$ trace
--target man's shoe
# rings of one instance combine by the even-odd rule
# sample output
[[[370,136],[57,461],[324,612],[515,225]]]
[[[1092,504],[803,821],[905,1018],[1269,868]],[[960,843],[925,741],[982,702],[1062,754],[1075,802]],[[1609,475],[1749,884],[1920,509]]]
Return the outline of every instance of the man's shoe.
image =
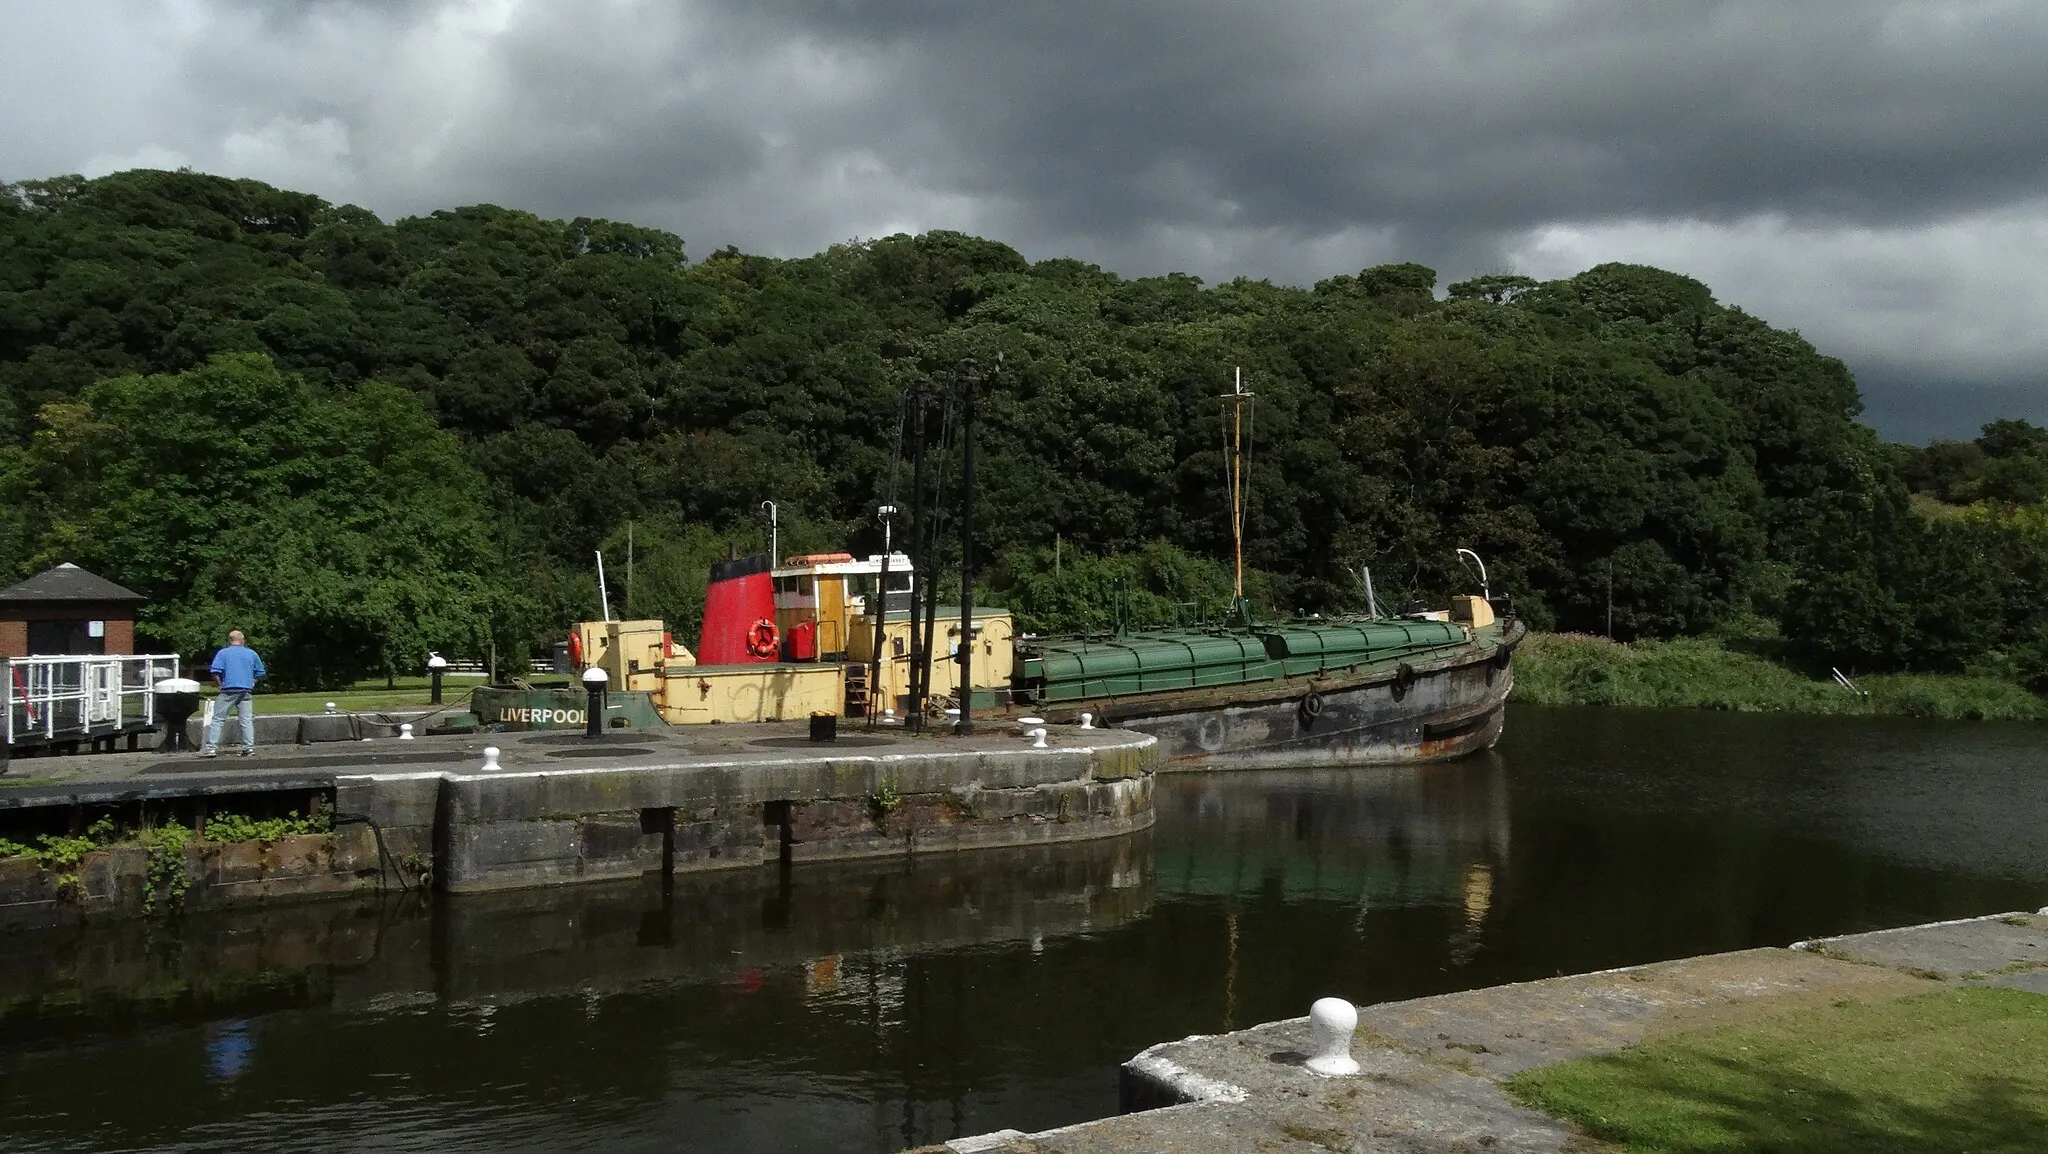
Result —
[[[239,755],[245,757],[253,756],[255,752],[254,747],[245,747],[239,751]]]
[[[218,751],[212,747],[204,747],[199,752],[199,756],[203,758],[213,758],[218,755]]]

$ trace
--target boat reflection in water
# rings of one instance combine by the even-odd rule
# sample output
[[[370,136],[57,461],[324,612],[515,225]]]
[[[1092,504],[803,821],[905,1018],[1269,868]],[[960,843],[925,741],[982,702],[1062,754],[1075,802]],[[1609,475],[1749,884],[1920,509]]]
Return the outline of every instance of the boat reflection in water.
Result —
[[[1315,998],[1337,990],[1367,1002],[1468,986],[1457,972],[1476,958],[1503,884],[1510,853],[1509,781],[1499,755],[1484,754],[1461,762],[1352,769],[1322,768],[1163,776],[1155,794],[1162,837],[1156,870],[1162,916],[1184,918],[1190,933],[1221,920],[1221,940],[1208,945],[1226,958],[1215,1030],[1297,1015]],[[1248,988],[1237,975],[1258,972],[1260,980]]]
[[[335,1148],[714,1150],[894,1150],[1007,1127],[1036,1131],[1116,1111],[1118,1063],[1159,1040],[1291,1016],[1332,990],[1366,1001],[1471,985],[1500,916],[1508,847],[1507,776],[1495,756],[1365,770],[1302,769],[1160,777],[1156,830],[1123,839],[893,861],[816,863],[633,883],[377,904],[311,903],[152,927],[140,922],[11,937],[0,945],[0,1104],[12,1142],[90,1150],[287,1146],[311,1131]]]
[[[135,923],[12,936],[0,945],[0,1101],[12,1142],[85,1149],[280,1147],[314,1131],[335,1148],[431,1144],[438,1150],[567,1147],[686,1150],[896,1149],[986,1128],[984,1118],[1072,1119],[1087,1110],[1072,1095],[1114,1093],[1103,1071],[1046,1068],[1048,1020],[1092,1031],[1085,1005],[1060,1006],[1072,969],[1056,960],[1139,919],[1154,902],[1151,836],[900,860],[821,863],[632,883],[364,905],[333,901],[189,920],[174,928]]]

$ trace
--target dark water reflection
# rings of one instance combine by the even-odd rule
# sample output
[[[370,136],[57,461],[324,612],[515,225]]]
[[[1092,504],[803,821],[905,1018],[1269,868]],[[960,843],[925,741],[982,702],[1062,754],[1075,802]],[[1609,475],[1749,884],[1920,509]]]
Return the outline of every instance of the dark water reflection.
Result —
[[[1089,846],[704,879],[665,896],[654,885],[410,904],[318,905],[191,922],[173,933],[139,927],[8,936],[0,957],[0,1149],[885,1150],[1008,1126],[1036,1130],[1114,1111],[1116,1064],[1151,1042],[1294,1015],[1326,992],[1377,1001],[1836,932],[2048,904],[2048,760],[2041,727],[1517,709],[1498,754],[1453,766],[1347,772],[1304,770],[1162,779],[1159,827],[1149,836]]]

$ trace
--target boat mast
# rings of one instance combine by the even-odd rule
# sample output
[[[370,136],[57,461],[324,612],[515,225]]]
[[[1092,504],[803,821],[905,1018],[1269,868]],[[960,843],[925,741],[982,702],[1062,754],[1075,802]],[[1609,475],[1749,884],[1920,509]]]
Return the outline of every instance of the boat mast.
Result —
[[[1242,613],[1244,600],[1243,561],[1243,534],[1245,514],[1245,459],[1243,422],[1245,405],[1255,395],[1245,390],[1241,367],[1236,367],[1233,392],[1223,397],[1232,405],[1231,441],[1228,446],[1227,479],[1229,491],[1234,558],[1234,609]]]

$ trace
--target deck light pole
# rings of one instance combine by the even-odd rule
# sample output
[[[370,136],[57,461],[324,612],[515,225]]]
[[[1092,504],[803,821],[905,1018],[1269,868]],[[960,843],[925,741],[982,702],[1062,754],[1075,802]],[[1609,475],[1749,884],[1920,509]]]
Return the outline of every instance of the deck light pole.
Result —
[[[881,714],[883,696],[881,679],[884,662],[883,650],[886,643],[886,622],[888,611],[888,583],[890,572],[890,557],[893,544],[893,520],[898,510],[892,503],[878,506],[878,516],[884,532],[884,542],[876,585],[868,603],[868,610],[874,620],[872,659],[870,665],[866,711],[868,728],[873,728]]]
[[[771,526],[771,540],[769,553],[770,569],[780,564],[778,555],[779,531],[778,510],[775,502],[771,500],[764,500],[759,507],[766,512],[770,520]]]
[[[436,705],[443,704],[443,677],[448,664],[447,660],[437,653],[430,652],[426,665],[429,672],[431,683],[430,703]]]

